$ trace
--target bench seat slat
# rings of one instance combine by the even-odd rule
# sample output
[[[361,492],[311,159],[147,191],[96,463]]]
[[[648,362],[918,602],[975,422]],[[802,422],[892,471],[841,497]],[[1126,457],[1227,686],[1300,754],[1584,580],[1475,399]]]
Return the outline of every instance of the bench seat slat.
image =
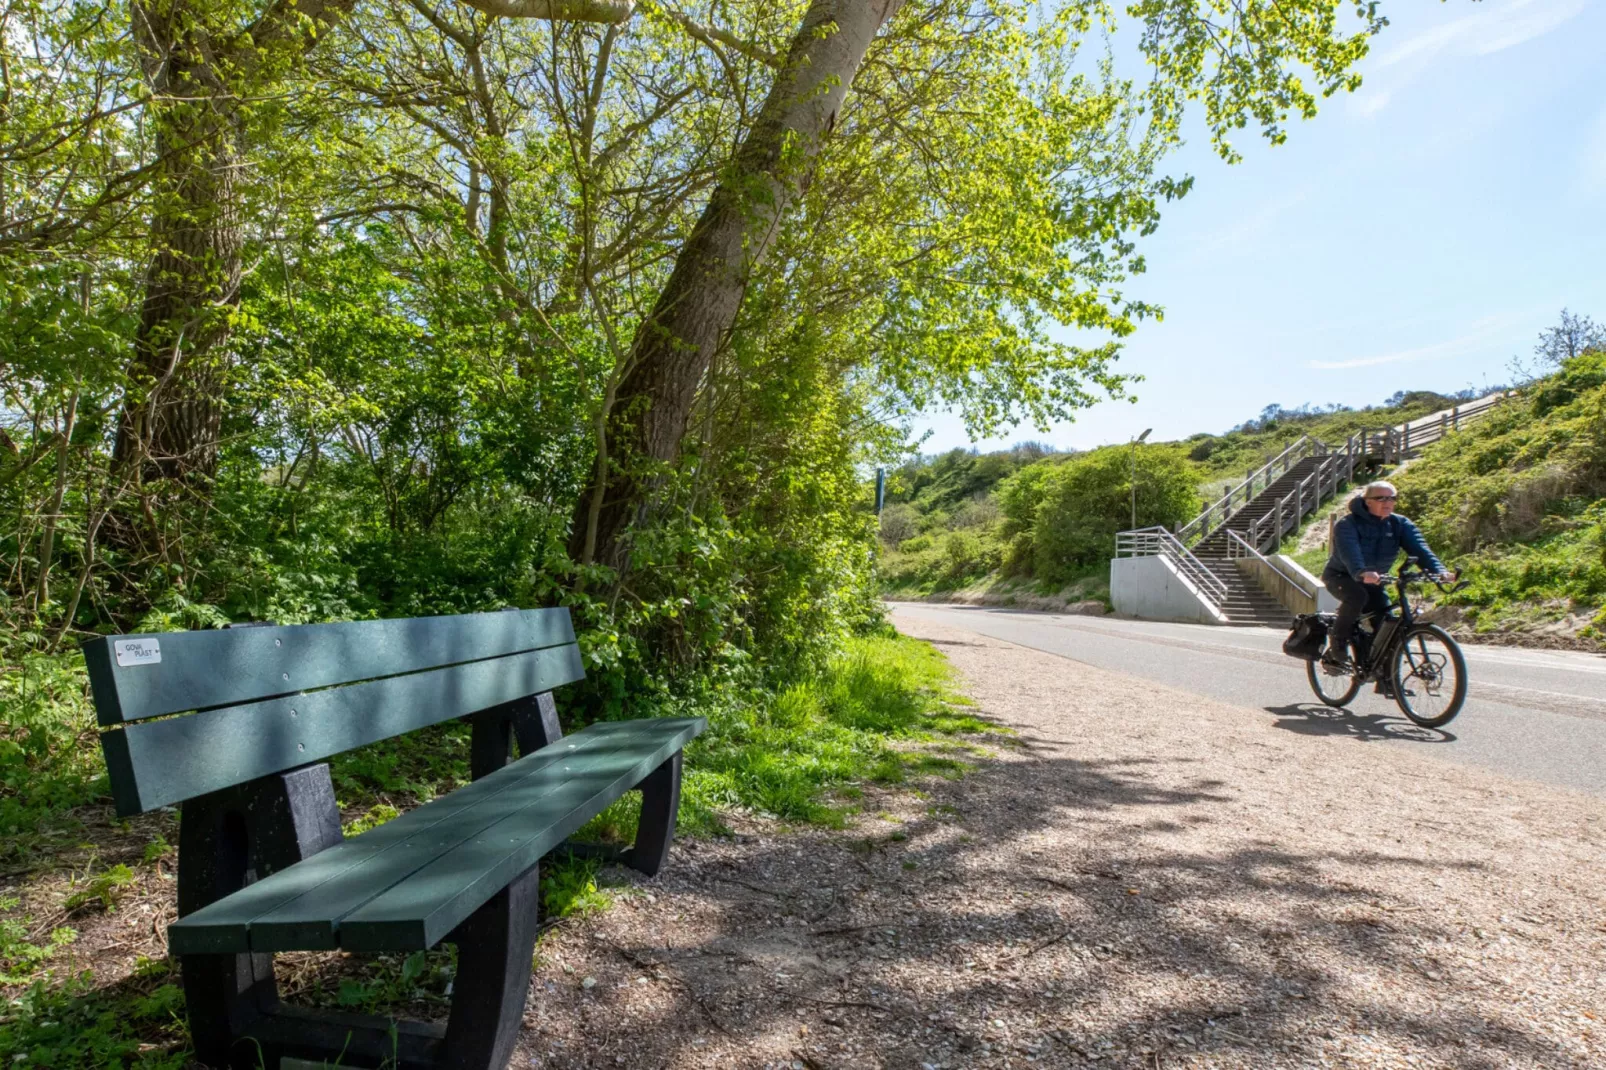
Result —
[[[603,732],[583,732],[543,748],[535,754],[303,862],[284,873],[238,892],[226,902],[243,901],[232,915],[219,914],[224,938],[234,942],[233,951],[272,946],[305,950],[327,950],[339,947],[338,921],[440,855],[518,808],[539,804],[542,796],[560,790],[561,778],[543,777],[543,772],[575,755],[607,751],[611,742]],[[214,919],[199,912],[179,924],[212,925]]]
[[[103,732],[101,739],[119,815],[129,816],[314,761],[584,678],[578,646],[568,645],[243,705],[209,710],[187,716],[138,724]]]
[[[374,859],[385,859],[393,867],[392,882],[420,867],[426,859],[413,849],[427,844],[439,826],[479,806],[568,755],[604,745],[605,735],[585,730],[546,747],[506,767],[302,861],[183,918],[168,929],[173,953],[243,952],[250,949],[249,931],[252,924],[271,917],[280,922],[303,921],[295,936],[286,931],[286,939],[307,938],[300,950],[327,950],[337,946],[327,923],[321,936],[310,935],[316,921],[336,919],[389,886],[373,882],[382,867],[372,866]],[[349,879],[353,870],[365,864],[371,865],[363,881]]]
[[[340,921],[340,945],[348,950],[391,951],[432,947],[496,893],[676,753],[707,725],[701,717],[618,723],[608,726],[614,738],[630,742],[629,748],[587,753],[543,769],[542,779],[562,779],[561,788],[530,808],[513,808],[499,822],[432,861]]]
[[[178,712],[251,702],[274,696],[575,643],[568,609],[545,609],[293,626],[272,626],[95,638],[83,646],[99,721],[105,726]],[[159,660],[143,659],[127,666],[118,664],[117,647],[132,640],[159,647]]]
[[[705,728],[702,718],[596,724],[476,782],[263,880],[170,926],[170,950],[176,954],[327,949],[380,950],[430,947],[509,882],[499,878],[505,870],[516,876]],[[458,872],[455,880],[441,880],[441,864]]]

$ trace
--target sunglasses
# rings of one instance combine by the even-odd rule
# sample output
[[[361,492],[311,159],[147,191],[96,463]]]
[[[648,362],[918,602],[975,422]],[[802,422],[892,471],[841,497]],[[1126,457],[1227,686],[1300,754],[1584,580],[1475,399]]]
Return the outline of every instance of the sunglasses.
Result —
[[[1397,496],[1374,496],[1367,499],[1371,501],[1386,502],[1393,502],[1397,501]]]

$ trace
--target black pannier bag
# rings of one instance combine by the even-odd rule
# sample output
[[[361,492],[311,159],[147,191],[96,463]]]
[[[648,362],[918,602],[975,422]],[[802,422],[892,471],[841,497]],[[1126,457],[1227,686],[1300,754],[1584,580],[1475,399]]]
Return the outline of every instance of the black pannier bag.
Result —
[[[1315,661],[1321,658],[1328,633],[1328,623],[1321,614],[1301,614],[1296,617],[1282,648],[1285,654],[1308,661]]]

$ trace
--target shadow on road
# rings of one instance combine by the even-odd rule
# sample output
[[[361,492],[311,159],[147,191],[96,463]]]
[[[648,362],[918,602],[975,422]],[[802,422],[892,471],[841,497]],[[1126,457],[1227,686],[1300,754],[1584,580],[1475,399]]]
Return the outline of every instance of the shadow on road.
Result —
[[[1358,713],[1311,702],[1262,707],[1277,717],[1276,727],[1300,734],[1318,736],[1347,736],[1362,742],[1382,740],[1401,740],[1425,743],[1451,743],[1458,738],[1446,730],[1420,727],[1400,717]]]
[[[634,926],[621,924],[622,906],[589,942],[570,940],[561,949],[571,974],[549,968],[538,978],[529,1051],[549,1067],[590,1067],[615,1023],[628,1023],[631,1043],[615,1061],[631,1067],[714,1065],[831,1067],[1008,1066],[1018,1052],[1046,1066],[1170,1067],[1203,1051],[1215,1065],[1315,1064],[1335,1036],[1407,1052],[1440,1051],[1466,1070],[1565,1065],[1572,1051],[1518,1016],[1489,1020],[1478,1003],[1438,980],[1459,969],[1446,951],[1459,931],[1399,894],[1459,870],[1482,871],[1481,861],[1436,861],[1358,843],[1351,851],[1262,840],[1193,842],[1175,836],[1192,824],[1238,820],[1236,789],[1186,772],[1189,760],[1076,760],[1026,742],[1027,760],[991,764],[960,782],[925,782],[927,811],[887,833],[863,837],[808,831],[785,837],[680,845],[675,862],[652,886],[663,899]],[[1068,823],[1101,831],[1060,841],[1044,833]],[[566,1062],[547,1037],[586,1037]],[[700,919],[682,930],[665,917],[685,911]],[[598,983],[588,991],[577,983],[589,970]]]

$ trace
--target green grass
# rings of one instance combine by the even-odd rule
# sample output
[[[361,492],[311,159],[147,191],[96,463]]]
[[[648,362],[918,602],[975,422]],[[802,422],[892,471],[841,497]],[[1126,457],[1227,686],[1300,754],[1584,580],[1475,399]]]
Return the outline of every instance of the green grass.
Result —
[[[131,975],[111,987],[101,986],[88,971],[60,980],[38,979],[10,998],[0,1010],[0,1057],[7,1067],[79,1068],[116,1066],[153,1070],[179,1070],[189,1062],[186,1030],[183,1019],[183,998],[176,966],[165,960],[141,960]]]
[[[744,809],[785,819],[841,827],[855,807],[852,797],[831,798],[858,781],[894,784],[938,769],[921,745],[945,737],[995,732],[998,728],[966,711],[969,701],[957,692],[952,671],[940,653],[928,644],[896,635],[853,639],[818,678],[798,683],[756,705],[719,707],[711,716],[711,731],[689,747],[680,819],[684,828],[699,832],[719,831],[721,810]]]

